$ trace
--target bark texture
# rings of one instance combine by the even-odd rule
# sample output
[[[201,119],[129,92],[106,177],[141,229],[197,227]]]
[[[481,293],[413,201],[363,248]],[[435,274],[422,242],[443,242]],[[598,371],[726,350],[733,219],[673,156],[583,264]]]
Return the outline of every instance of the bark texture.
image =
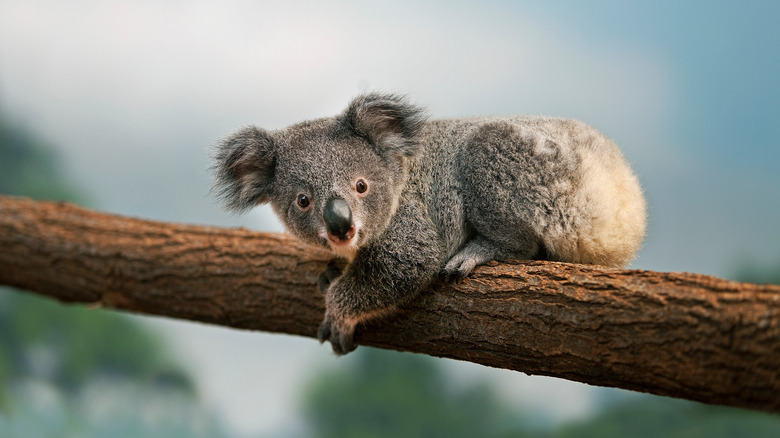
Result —
[[[780,412],[780,287],[739,283],[696,274],[654,272],[548,262],[517,262],[484,265],[458,284],[435,284],[396,317],[358,329],[358,344],[430,354],[525,372],[706,402]],[[327,252],[307,247],[285,235],[230,229],[154,222],[93,212],[66,204],[0,197],[0,283],[51,296],[66,302],[80,302],[144,313],[189,319],[240,328],[315,337],[324,312],[323,300],[316,286],[317,278],[331,258]]]

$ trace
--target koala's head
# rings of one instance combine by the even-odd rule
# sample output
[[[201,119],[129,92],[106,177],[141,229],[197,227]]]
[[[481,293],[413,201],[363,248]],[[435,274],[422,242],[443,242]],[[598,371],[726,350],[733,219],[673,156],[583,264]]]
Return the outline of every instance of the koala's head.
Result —
[[[239,212],[247,210],[258,204],[269,203],[289,231],[303,241],[325,247],[342,256],[352,258],[358,249],[383,233],[395,212],[408,172],[408,162],[422,151],[417,136],[425,121],[424,111],[400,96],[373,93],[356,97],[341,115],[297,124],[282,130],[270,132],[254,127],[245,128],[218,143],[214,151],[215,188],[229,209]]]

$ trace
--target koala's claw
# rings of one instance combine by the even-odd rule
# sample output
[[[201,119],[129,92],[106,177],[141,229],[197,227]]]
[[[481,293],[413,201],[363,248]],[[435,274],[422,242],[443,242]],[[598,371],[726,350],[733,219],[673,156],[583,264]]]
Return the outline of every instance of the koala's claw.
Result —
[[[442,275],[449,280],[455,279],[456,281],[466,277],[479,265],[496,258],[499,254],[494,245],[481,236],[477,237],[469,241],[458,253],[451,257],[442,270]]]
[[[325,341],[330,339],[331,333],[330,323],[327,319],[321,323],[321,324],[318,330],[317,336],[320,343],[324,343]]]
[[[478,264],[476,260],[463,258],[456,256],[450,260],[440,272],[440,274],[446,281],[458,281],[467,277]]]
[[[318,332],[318,338],[321,344],[327,340],[330,341],[334,353],[340,356],[355,350],[357,346],[354,342],[354,328],[343,327],[339,324],[333,322],[328,314],[320,326]]]

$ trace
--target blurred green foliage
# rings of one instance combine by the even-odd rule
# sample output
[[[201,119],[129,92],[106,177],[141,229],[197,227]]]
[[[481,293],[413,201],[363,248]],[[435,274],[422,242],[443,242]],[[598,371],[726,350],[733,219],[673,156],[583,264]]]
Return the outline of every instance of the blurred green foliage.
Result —
[[[61,200],[83,203],[84,197],[63,177],[57,156],[53,149],[22,126],[6,121],[0,112],[0,193],[5,194],[30,197],[36,199]]]
[[[733,277],[738,281],[760,284],[771,284],[780,285],[780,260],[773,264],[769,264],[748,258],[743,259],[736,270],[736,273]]]
[[[780,416],[764,413],[720,406],[714,406],[674,399],[652,396],[648,395],[629,402],[616,405],[585,421],[563,426],[551,436],[558,438],[596,438],[625,437],[648,438],[703,438],[776,437],[780,436]]]
[[[91,309],[78,305],[65,306],[51,299],[0,287],[0,436],[12,438],[41,437],[222,437],[228,436],[199,404],[196,388],[190,375],[171,355],[160,338],[137,320],[125,315],[100,309]],[[6,122],[0,115],[0,193],[39,199],[60,200],[84,203],[85,199],[63,176],[53,150],[23,127]]]
[[[7,287],[0,299],[0,343],[3,347],[0,353],[4,380],[16,381],[27,378],[42,378],[69,394],[75,394],[95,378],[134,379],[151,382],[156,381],[174,382],[181,389],[194,394],[193,381],[167,352],[161,340],[146,328],[130,318],[111,312],[74,305],[66,307],[50,299],[22,293],[12,293]]]
[[[627,397],[612,392],[612,400],[602,400],[605,404],[597,409],[597,414],[585,420],[554,426],[534,418],[534,413],[514,410],[486,385],[462,387],[444,372],[442,362],[425,356],[399,353],[360,347],[350,365],[317,375],[305,392],[304,413],[311,437],[460,437],[623,438],[627,437],[648,438],[674,437],[679,438],[780,437],[780,416],[777,415],[661,397],[637,394]]]
[[[0,300],[0,377],[7,379],[19,379],[33,370],[39,370],[58,387],[69,392],[75,391],[95,376],[102,374],[138,378],[149,378],[156,373],[166,373],[189,390],[193,389],[190,379],[164,352],[164,346],[153,334],[131,319],[119,314],[76,306],[64,307],[52,300],[31,295],[11,293],[6,287]],[[79,201],[84,200],[61,174],[52,149],[21,126],[10,124],[0,117],[0,193],[34,198]],[[33,356],[45,364],[30,363]]]
[[[304,411],[311,436],[327,438],[388,437],[482,437],[523,436],[515,418],[517,414],[510,411],[485,383],[464,387],[447,378],[436,359],[415,354],[391,352],[362,347],[354,353],[348,366],[317,376],[306,392]]]

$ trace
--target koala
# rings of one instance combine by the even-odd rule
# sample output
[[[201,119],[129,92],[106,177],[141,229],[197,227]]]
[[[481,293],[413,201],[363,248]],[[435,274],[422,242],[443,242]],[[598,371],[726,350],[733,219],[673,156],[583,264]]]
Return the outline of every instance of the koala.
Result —
[[[306,243],[326,249],[348,262],[342,271],[331,267],[320,277],[327,313],[317,333],[321,342],[329,340],[336,355],[355,350],[354,334],[357,325],[393,314],[441,276],[455,279],[467,276],[476,266],[494,259],[539,259],[620,267],[630,262],[642,243],[646,225],[645,203],[640,184],[615,144],[592,127],[574,120],[534,116],[517,116],[429,120],[424,110],[401,95],[374,92],[355,97],[340,115],[298,123],[276,132],[249,126],[218,142],[213,149],[215,190],[230,210],[240,212],[268,202],[290,233]]]

